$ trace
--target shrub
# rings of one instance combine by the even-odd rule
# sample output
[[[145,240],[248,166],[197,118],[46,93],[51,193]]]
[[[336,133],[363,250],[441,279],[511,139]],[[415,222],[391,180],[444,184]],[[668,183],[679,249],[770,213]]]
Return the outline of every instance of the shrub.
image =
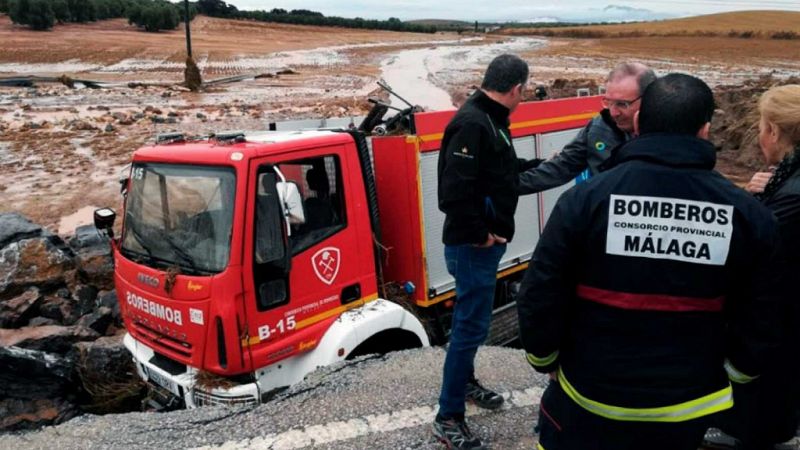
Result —
[[[771,38],[772,39],[777,39],[790,40],[799,39],[800,37],[798,33],[791,31],[780,31],[772,33]]]
[[[60,23],[65,23],[71,21],[71,16],[69,8],[66,0],[53,0],[51,6],[56,20]]]
[[[19,24],[26,25],[35,30],[48,30],[54,25],[55,17],[49,1],[47,0],[11,0],[9,6],[9,15],[12,21]]]
[[[175,29],[181,21],[178,11],[177,6],[169,3],[160,1],[143,5],[129,10],[128,15],[129,23],[134,24],[140,28],[144,28],[145,31],[152,32]]]

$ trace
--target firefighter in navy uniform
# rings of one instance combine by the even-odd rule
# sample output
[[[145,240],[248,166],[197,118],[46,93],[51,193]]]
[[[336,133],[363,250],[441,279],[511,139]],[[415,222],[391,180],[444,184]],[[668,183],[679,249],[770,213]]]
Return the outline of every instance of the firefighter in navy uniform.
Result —
[[[613,168],[566,192],[558,201],[536,249],[518,297],[521,337],[530,364],[553,379],[542,397],[538,424],[540,448],[548,450],[698,449],[710,417],[733,406],[731,383],[745,383],[757,377],[765,359],[771,357],[778,339],[773,330],[779,297],[771,279],[777,227],[773,215],[757,201],[714,171],[716,149],[707,139],[714,106],[713,93],[703,81],[687,75],[670,74],[652,83],[645,91],[636,123],[640,136],[621,147]]]

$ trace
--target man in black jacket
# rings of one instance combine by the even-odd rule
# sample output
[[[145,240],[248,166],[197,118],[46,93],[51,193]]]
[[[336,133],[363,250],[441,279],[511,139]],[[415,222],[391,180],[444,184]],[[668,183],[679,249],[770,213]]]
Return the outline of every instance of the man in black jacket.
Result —
[[[514,233],[514,216],[518,199],[516,192],[518,173],[529,165],[516,157],[509,128],[509,115],[520,103],[528,76],[528,65],[515,55],[501,55],[494,59],[487,68],[481,87],[458,111],[446,128],[439,156],[438,173],[438,196],[440,210],[446,214],[443,233],[446,263],[449,273],[455,278],[456,294],[450,339],[444,366],[439,408],[433,427],[434,435],[451,449],[484,449],[480,439],[471,433],[464,420],[465,398],[484,408],[495,409],[502,405],[503,397],[481,386],[474,377],[474,358],[478,347],[487,337],[491,316],[499,261]]]
[[[765,207],[714,171],[715,148],[707,139],[714,107],[713,94],[704,82],[688,75],[670,74],[652,83],[645,92],[636,122],[640,136],[621,147],[615,161],[617,166],[566,192],[558,201],[534,253],[518,299],[521,335],[530,365],[554,379],[543,395],[539,416],[540,445],[547,450],[636,449],[697,449],[711,416],[732,406],[731,383],[746,383],[756,377],[778,342],[772,326],[780,299],[771,280],[777,226],[774,218]]]

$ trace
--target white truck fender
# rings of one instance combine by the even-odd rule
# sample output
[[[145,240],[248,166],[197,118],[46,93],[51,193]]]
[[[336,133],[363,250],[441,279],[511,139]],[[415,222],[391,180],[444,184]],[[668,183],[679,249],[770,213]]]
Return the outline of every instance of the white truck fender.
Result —
[[[310,352],[289,358],[255,371],[257,382],[262,393],[279,387],[291,385],[301,381],[309,373],[319,367],[328,365],[345,359],[357,346],[376,334],[386,330],[401,329],[413,333],[419,340],[422,346],[429,346],[430,342],[422,324],[415,316],[398,304],[384,299],[377,299],[361,307],[345,312],[335,321],[324,335],[317,347]]]

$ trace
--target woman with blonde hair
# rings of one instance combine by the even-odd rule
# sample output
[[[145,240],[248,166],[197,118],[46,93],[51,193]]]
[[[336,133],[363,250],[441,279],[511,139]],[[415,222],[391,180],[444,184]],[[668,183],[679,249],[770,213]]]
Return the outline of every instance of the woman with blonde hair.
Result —
[[[780,240],[778,251],[781,283],[785,291],[782,313],[783,322],[775,325],[782,332],[782,343],[777,359],[759,378],[748,384],[734,384],[734,407],[724,419],[720,428],[739,441],[734,448],[746,450],[775,449],[774,445],[794,438],[800,419],[800,318],[800,297],[795,279],[800,273],[800,85],[785,85],[772,88],[763,94],[759,102],[759,144],[766,163],[773,170],[755,174],[745,188],[772,210],[778,219]],[[719,442],[725,439],[713,440],[707,433],[706,442]]]

